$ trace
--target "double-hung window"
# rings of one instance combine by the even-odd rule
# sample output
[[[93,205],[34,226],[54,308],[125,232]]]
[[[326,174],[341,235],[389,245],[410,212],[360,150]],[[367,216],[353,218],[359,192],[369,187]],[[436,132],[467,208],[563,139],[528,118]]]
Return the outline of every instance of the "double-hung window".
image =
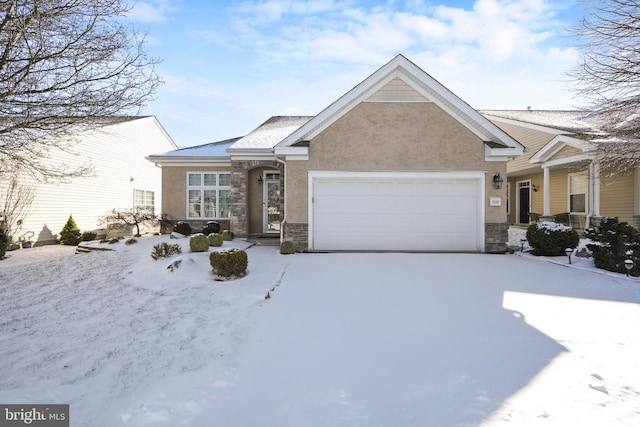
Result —
[[[146,211],[152,215],[154,215],[155,200],[153,191],[149,191],[136,189],[134,192],[134,206],[136,210],[141,211]]]
[[[569,188],[569,209],[570,213],[586,213],[587,203],[588,177],[586,173],[568,174]]]
[[[191,219],[205,219],[226,218],[230,218],[230,173],[208,172],[188,172],[187,177],[187,217]]]

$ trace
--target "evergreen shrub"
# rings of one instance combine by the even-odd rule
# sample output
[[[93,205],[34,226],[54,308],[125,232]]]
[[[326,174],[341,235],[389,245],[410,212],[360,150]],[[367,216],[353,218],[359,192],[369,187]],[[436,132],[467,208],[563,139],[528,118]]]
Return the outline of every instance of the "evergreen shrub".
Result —
[[[0,227],[0,259],[2,259],[5,257],[8,245],[9,244],[8,240],[9,240],[7,235],[2,227]]]
[[[234,234],[232,231],[228,230],[224,230],[222,233],[223,240],[228,241],[230,241],[234,239]]]
[[[81,240],[84,241],[91,241],[95,239],[96,239],[97,235],[98,234],[92,231],[86,231],[81,234]]]
[[[219,247],[223,245],[223,236],[220,234],[209,234],[208,236],[209,244],[210,246],[215,247]]]
[[[185,236],[189,236],[192,232],[192,230],[191,226],[187,223],[180,221],[175,224],[174,228],[174,232],[180,233],[181,234]]]
[[[81,233],[71,215],[60,233],[59,239],[62,244],[66,245],[70,245],[74,246],[79,244],[81,240]]]
[[[209,242],[208,237],[204,235],[199,233],[190,238],[189,244],[191,252],[204,252],[208,251],[209,246]]]
[[[150,256],[155,260],[163,258],[167,258],[182,252],[181,246],[178,244],[169,244],[165,242],[160,244],[154,245],[153,250]]]
[[[283,241],[280,246],[280,254],[294,254],[295,252],[295,247],[293,242],[291,241]]]
[[[616,218],[604,217],[600,222],[599,226],[585,230],[585,237],[589,239],[594,243],[587,244],[587,248],[591,251],[594,258],[594,263],[596,267],[610,271],[626,274],[625,260],[630,259],[634,261],[633,267],[628,273],[634,277],[640,276],[640,234],[636,229],[625,222],[619,222]]]
[[[218,252],[212,252],[210,255],[210,263],[214,271],[217,275],[225,278],[240,277],[245,275],[248,264],[248,258],[247,254],[244,250],[232,249],[233,250]]]
[[[203,230],[203,234],[207,236],[208,236],[213,233],[220,233],[220,224],[214,221],[212,221],[207,223],[207,224]]]
[[[533,249],[531,254],[543,256],[558,256],[565,255],[565,249],[570,248],[575,249],[578,245],[579,241],[579,237],[576,231],[572,228],[559,223],[542,221],[536,224],[531,224],[527,230],[526,237],[529,244]]]

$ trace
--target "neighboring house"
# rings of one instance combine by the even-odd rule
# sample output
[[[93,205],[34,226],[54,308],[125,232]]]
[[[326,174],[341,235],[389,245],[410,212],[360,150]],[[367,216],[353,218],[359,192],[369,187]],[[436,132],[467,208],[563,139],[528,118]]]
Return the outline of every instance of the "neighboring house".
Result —
[[[506,186],[501,186],[501,180],[506,177],[508,160],[523,153],[523,147],[512,137],[467,104],[400,54],[314,117],[273,117],[242,138],[149,156],[149,160],[162,167],[163,191],[162,213],[200,226],[213,219],[242,238],[273,234],[295,242],[297,250],[312,251],[356,250],[502,252],[506,249],[508,223]]]
[[[82,165],[91,165],[91,172],[86,176],[79,177],[63,183],[39,183],[25,176],[21,177],[22,182],[29,182],[36,198],[22,221],[22,227],[14,237],[15,242],[21,237],[28,238],[38,245],[54,242],[71,214],[81,231],[94,231],[106,226],[99,219],[114,209],[141,208],[151,210],[159,215],[161,204],[161,170],[144,159],[149,152],[178,148],[155,117],[144,117],[124,117],[114,118],[113,123],[94,130],[81,133],[73,140],[72,154],[52,151],[51,162],[63,162],[72,168]]]
[[[596,141],[608,138],[599,131],[596,120],[591,113],[583,111],[483,111],[486,117],[525,146],[525,153],[509,162],[507,168],[509,199],[509,223],[523,225],[541,219],[566,223],[579,230],[597,224],[601,216],[615,217],[636,227],[640,226],[640,175],[637,169],[610,176],[601,175],[599,163],[596,154]]]

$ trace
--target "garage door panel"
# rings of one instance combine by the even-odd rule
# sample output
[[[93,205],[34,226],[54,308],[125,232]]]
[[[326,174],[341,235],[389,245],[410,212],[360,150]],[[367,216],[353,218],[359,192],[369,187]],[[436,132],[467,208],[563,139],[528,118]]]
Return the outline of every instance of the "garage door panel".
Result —
[[[348,177],[344,178],[318,179],[313,180],[312,216],[313,250],[393,250],[478,251],[479,179],[390,178],[374,179]]]

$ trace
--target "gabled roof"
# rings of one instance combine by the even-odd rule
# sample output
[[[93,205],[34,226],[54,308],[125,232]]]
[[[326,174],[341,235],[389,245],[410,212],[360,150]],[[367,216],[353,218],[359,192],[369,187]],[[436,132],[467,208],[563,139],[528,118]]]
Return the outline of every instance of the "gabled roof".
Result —
[[[230,147],[228,151],[231,154],[240,152],[245,153],[248,151],[254,152],[261,151],[271,151],[273,147],[289,135],[313,118],[310,116],[273,116],[259,126],[247,135],[241,138]]]
[[[598,126],[591,112],[583,110],[480,110],[481,113],[487,116],[515,121],[548,128],[558,133],[557,131],[565,131],[562,133],[572,133],[582,135],[591,135],[599,133]]]
[[[512,156],[522,154],[523,146],[463,101],[432,77],[402,55],[398,55],[332,104],[316,116],[311,119],[281,141],[276,148],[276,154],[279,149],[292,146],[300,142],[310,140],[343,116],[360,102],[365,100],[394,79],[400,79],[429,101],[433,102],[446,111],[482,140],[490,145],[491,155],[504,155]]]

